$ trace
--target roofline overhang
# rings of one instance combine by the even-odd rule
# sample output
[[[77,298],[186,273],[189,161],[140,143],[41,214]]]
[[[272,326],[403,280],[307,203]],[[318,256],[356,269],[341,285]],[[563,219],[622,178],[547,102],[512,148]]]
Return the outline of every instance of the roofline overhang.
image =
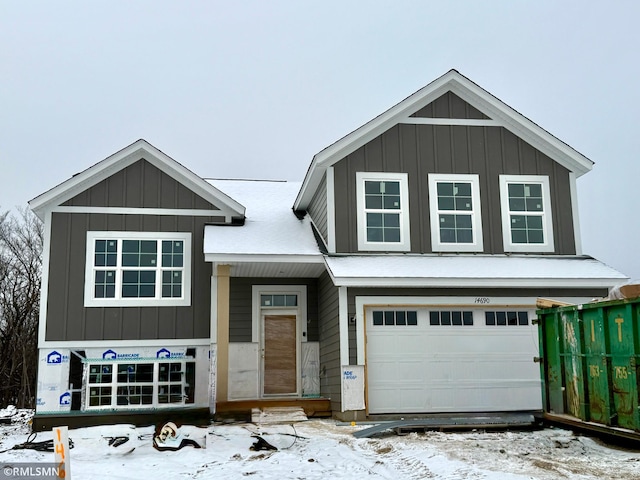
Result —
[[[521,278],[517,279],[509,278],[500,279],[490,278],[393,278],[336,277],[328,270],[332,280],[336,287],[360,287],[365,288],[376,287],[399,288],[403,287],[420,288],[601,288],[608,289],[625,282],[628,278],[605,279],[600,278],[592,279],[537,278],[533,279]]]
[[[418,110],[447,92],[451,91],[521,138],[559,163],[579,177],[592,169],[594,162],[530,120],[457,71],[453,69],[443,75],[381,114],[321,151],[314,156],[305,176],[303,183],[293,206],[294,210],[306,210],[313,194],[320,183],[323,174],[326,169]]]
[[[300,255],[292,254],[231,254],[209,253],[204,254],[205,261],[218,264],[255,263],[282,263],[299,264],[303,263],[308,264],[324,264],[323,254],[304,254]]]

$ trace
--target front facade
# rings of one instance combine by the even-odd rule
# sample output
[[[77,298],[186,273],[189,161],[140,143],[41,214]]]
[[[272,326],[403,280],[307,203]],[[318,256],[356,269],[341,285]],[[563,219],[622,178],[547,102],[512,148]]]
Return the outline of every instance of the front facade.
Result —
[[[579,303],[601,296],[627,278],[581,252],[575,180],[592,168],[592,162],[453,70],[316,155],[302,183],[204,180],[141,140],[31,201],[31,207],[46,222],[46,245],[41,318],[37,414],[138,411],[217,407],[243,401],[326,398],[335,416],[353,419],[373,414],[541,410],[539,366],[532,361],[538,350],[535,305],[537,297],[550,297]]]

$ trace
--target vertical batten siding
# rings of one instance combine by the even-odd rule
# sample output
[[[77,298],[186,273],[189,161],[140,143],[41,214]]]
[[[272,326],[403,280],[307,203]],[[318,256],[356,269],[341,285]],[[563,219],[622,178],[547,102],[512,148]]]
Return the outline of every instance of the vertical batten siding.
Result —
[[[213,210],[217,209],[214,205],[202,198],[150,163],[143,159],[119,171],[69,200],[62,205],[67,206],[116,207],[143,208],[162,208],[195,209]]]
[[[320,378],[321,396],[331,399],[331,407],[334,412],[341,412],[341,383],[340,348],[339,315],[339,299],[338,288],[334,286],[328,274],[324,273],[318,282],[319,300],[319,315],[320,319],[319,330],[320,352]]]
[[[327,212],[327,193],[326,172],[322,180],[315,193],[308,208],[308,212],[313,222],[324,241],[326,246],[328,243]]]
[[[406,172],[409,179],[409,203],[411,230],[411,253],[432,253],[428,194],[428,173],[479,174],[483,232],[484,254],[504,254],[499,189],[499,174],[530,175],[549,175],[554,234],[555,254],[576,254],[571,203],[569,171],[504,128],[488,126],[432,125],[413,125],[403,124],[395,126],[335,164],[335,204],[349,207],[336,209],[336,248],[339,253],[358,252],[357,230],[356,172],[371,171]]]
[[[257,285],[304,285],[307,289],[307,341],[318,341],[318,288],[316,279],[276,278],[255,278],[234,277],[230,278],[230,315],[229,342],[252,342],[252,317],[253,313],[252,300],[252,286]]]
[[[463,100],[452,92],[448,92],[410,116],[412,117],[443,118],[488,119],[487,116]]]
[[[49,276],[57,280],[48,284],[47,327],[45,338],[49,341],[116,340],[209,338],[210,296],[210,268],[202,259],[204,226],[213,217],[84,214],[52,213],[50,266]],[[86,231],[108,231],[192,232],[191,259],[191,306],[145,307],[84,307],[84,290],[86,255]]]

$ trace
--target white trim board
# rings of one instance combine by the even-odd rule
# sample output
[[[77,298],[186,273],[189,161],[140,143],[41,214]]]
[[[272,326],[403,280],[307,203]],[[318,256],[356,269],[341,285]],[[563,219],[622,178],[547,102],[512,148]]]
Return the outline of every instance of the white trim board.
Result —
[[[205,262],[222,263],[252,263],[256,262],[265,263],[306,263],[319,264],[323,263],[323,256],[320,252],[316,255],[282,254],[228,254],[204,253]]]
[[[210,346],[210,338],[196,338],[192,339],[157,339],[135,340],[84,340],[62,341],[47,341],[39,342],[38,349],[63,348],[67,348],[77,350],[81,350],[91,348],[98,348],[107,347],[112,348],[121,347],[168,346]]]
[[[100,214],[142,215],[175,216],[207,216],[214,217],[225,216],[225,221],[229,222],[231,219],[223,210],[178,209],[148,208],[112,207],[69,206],[58,206],[51,209],[52,213],[77,213]]]
[[[504,126],[500,122],[490,119],[469,119],[447,118],[408,117],[400,121],[397,123],[404,124],[427,125],[440,125],[463,126]]]
[[[260,295],[265,294],[294,294],[298,296],[298,307],[282,307],[281,309],[297,310],[297,314],[299,318],[298,324],[303,343],[307,341],[307,285],[283,284],[278,285],[252,285],[252,303],[251,307],[252,313],[252,343],[260,343],[261,338],[260,333],[260,321],[262,308],[260,302]]]

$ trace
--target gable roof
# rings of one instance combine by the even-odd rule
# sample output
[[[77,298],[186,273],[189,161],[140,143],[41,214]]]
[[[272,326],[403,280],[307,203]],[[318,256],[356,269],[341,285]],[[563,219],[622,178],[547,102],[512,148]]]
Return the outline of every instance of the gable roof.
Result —
[[[244,218],[245,207],[227,195],[208,183],[203,179],[143,139],[139,139],[135,142],[56,186],[28,202],[30,207],[39,218],[43,219],[44,212],[63,203],[116,173],[142,159],[147,161],[192,191],[220,209],[220,214],[230,218]]]
[[[407,120],[416,112],[450,91],[490,118],[498,126],[502,126],[527,142],[572,172],[578,177],[590,171],[593,165],[592,161],[533,122],[455,70],[448,72],[386,111],[315,155],[307,172],[301,189],[294,204],[294,210],[306,210],[321,180],[326,169],[397,124]]]

